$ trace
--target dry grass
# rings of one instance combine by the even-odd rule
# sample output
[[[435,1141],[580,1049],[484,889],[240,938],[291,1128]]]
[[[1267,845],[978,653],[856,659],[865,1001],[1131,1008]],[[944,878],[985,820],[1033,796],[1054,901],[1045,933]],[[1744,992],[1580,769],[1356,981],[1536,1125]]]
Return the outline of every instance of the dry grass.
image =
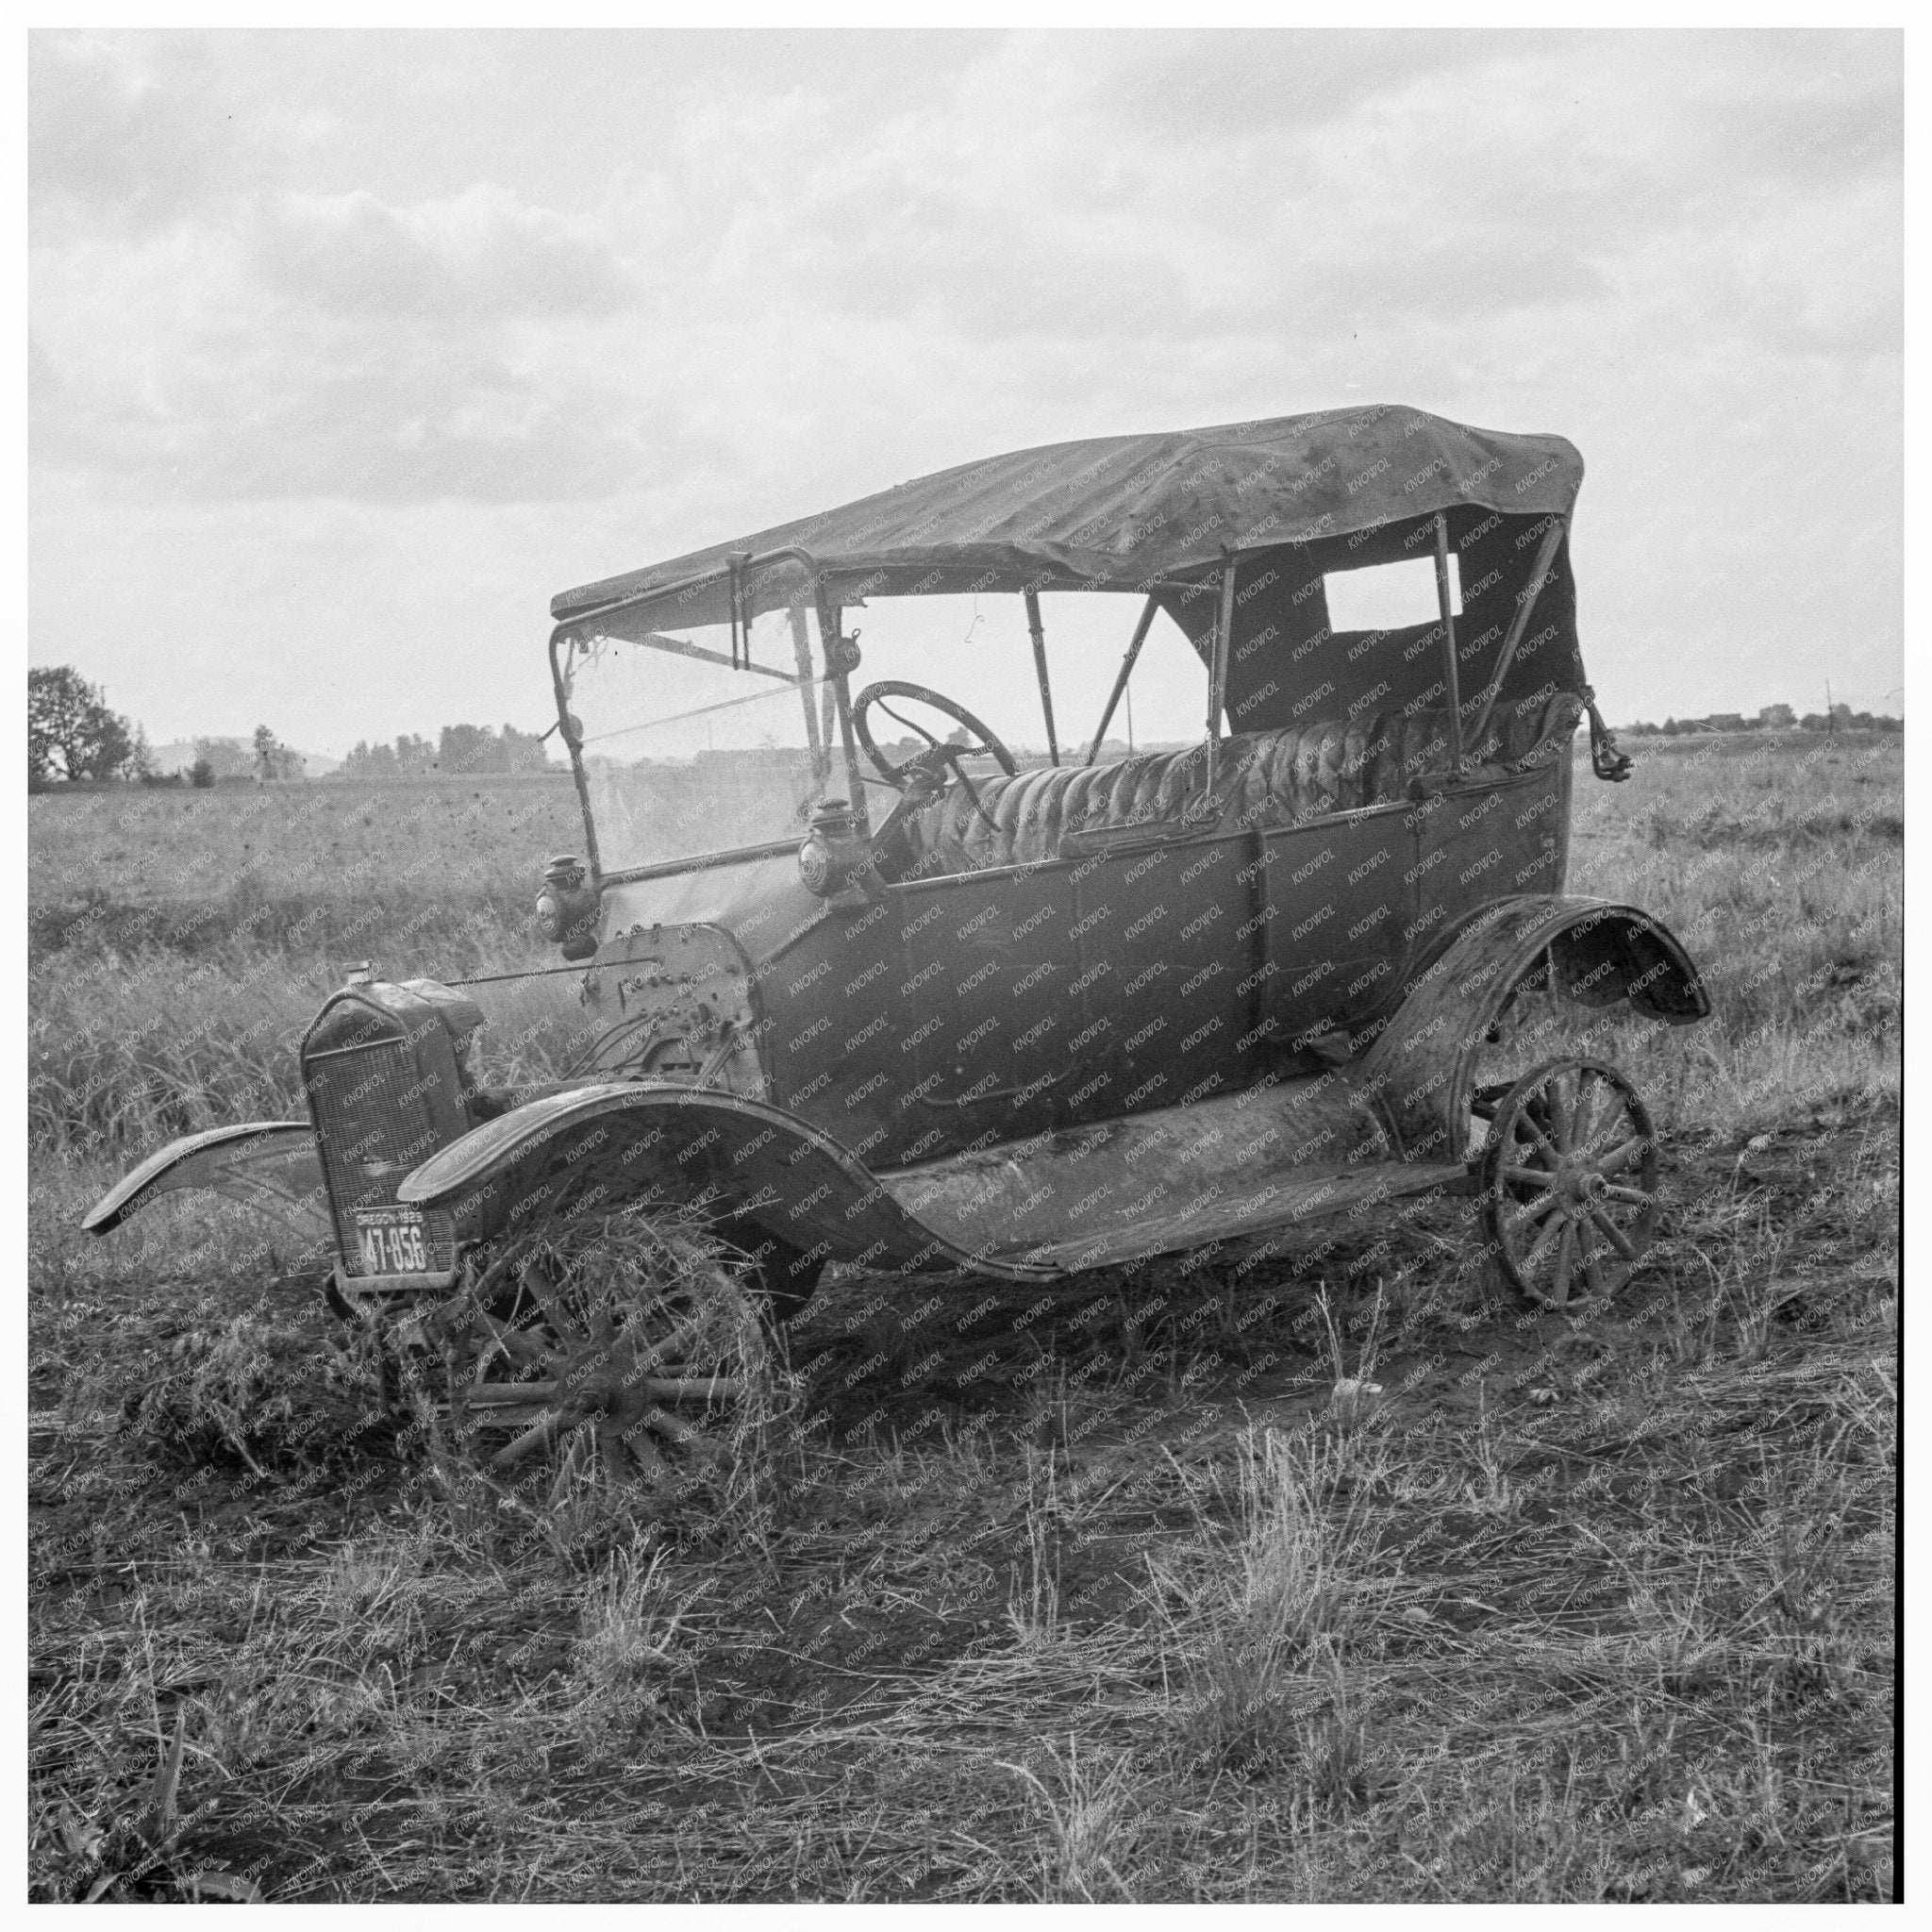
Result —
[[[431,924],[525,923],[543,863],[552,852],[582,849],[582,822],[567,774],[436,780],[380,787],[325,780],[304,785],[43,793],[29,799],[31,941],[36,951],[128,950],[156,943],[193,953],[233,943],[294,947],[338,958],[404,942]]]
[[[30,1888],[37,1898],[1859,1901],[1890,1890],[1897,1131],[1898,766],[1840,746],[1840,766],[1653,763],[1622,789],[1581,787],[1572,881],[1658,909],[1709,966],[1721,1012],[1674,1084],[1659,1043],[1643,1075],[1672,1124],[1676,1205],[1658,1250],[1615,1311],[1589,1326],[1491,1301],[1440,1209],[1359,1269],[1368,1232],[1313,1259],[1234,1251],[1081,1279],[1051,1293],[834,1282],[788,1338],[798,1405],[759,1477],[671,1510],[586,1486],[534,1512],[396,1437],[308,1284],[277,1281],[273,1249],[165,1204],[128,1243],[82,1244],[73,1219],[111,1164],[42,1129],[31,1207]],[[147,1037],[192,1080],[225,984],[213,976]]]
[[[1903,746],[1895,736],[1865,740],[1721,741],[1680,754],[1647,743],[1637,777],[1618,788],[1579,781],[1569,889],[1634,903],[1664,919],[1705,970],[1717,1011],[1690,1036],[1667,1032],[1626,1060],[1655,1101],[1660,1127],[1707,1125],[1727,1133],[1782,1122],[1799,1106],[1828,1118],[1843,1105],[1897,1098],[1903,936]]]

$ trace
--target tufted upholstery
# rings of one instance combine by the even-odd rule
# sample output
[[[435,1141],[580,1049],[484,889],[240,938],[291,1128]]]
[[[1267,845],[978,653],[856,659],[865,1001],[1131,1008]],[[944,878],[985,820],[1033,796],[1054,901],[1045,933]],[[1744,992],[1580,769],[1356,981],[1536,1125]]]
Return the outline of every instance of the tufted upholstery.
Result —
[[[1041,860],[1059,856],[1063,836],[1141,824],[1176,824],[1191,808],[1204,806],[1206,746],[1197,745],[1181,752],[1145,754],[1106,766],[1037,769],[974,781],[984,818],[960,782],[906,825],[913,870],[931,875]],[[1447,721],[1441,712],[1327,721],[1222,741],[1212,814],[1224,825],[1284,825],[1325,814],[1403,800],[1415,774],[1449,769]],[[1504,746],[1504,756],[1520,758],[1540,734],[1533,720],[1520,743]]]

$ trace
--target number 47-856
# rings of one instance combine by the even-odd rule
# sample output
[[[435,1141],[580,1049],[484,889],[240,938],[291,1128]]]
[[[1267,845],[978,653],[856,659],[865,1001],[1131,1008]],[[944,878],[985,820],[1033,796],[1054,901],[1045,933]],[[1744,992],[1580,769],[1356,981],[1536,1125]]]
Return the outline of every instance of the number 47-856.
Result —
[[[362,1240],[365,1271],[372,1274],[426,1272],[427,1264],[421,1224],[375,1226],[363,1229]]]

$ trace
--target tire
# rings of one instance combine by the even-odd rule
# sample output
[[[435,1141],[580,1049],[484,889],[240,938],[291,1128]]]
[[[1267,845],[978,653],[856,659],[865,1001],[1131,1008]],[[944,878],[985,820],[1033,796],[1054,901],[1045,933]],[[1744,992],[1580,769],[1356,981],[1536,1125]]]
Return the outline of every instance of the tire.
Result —
[[[1624,1287],[1654,1240],[1658,1215],[1658,1158],[1655,1127],[1640,1092],[1614,1066],[1591,1059],[1558,1057],[1529,1070],[1496,1099],[1482,1154],[1480,1174],[1483,1227],[1497,1267],[1510,1286],[1531,1302],[1550,1307],[1606,1302]]]
[[[631,1211],[562,1217],[482,1257],[468,1288],[422,1319],[423,1334],[441,1364],[439,1395],[450,1445],[494,1478],[513,1477],[532,1463],[575,1461],[611,1484],[659,1486],[728,1458],[741,1437],[782,1407],[784,1383],[772,1343],[757,1267],[693,1221]]]

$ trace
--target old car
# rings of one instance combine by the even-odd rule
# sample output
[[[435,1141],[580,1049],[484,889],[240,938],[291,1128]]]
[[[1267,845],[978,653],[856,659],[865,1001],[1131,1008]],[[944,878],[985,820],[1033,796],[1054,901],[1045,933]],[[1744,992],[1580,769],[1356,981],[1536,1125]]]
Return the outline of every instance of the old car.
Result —
[[[1699,974],[1670,931],[1639,908],[1565,894],[1575,732],[1586,720],[1594,775],[1626,774],[1585,678],[1568,541],[1582,461],[1562,438],[1475,430],[1407,408],[1374,408],[1049,446],[945,470],[834,509],[556,596],[548,667],[584,820],[584,851],[550,863],[538,914],[562,962],[530,972],[579,1003],[590,1048],[576,1075],[537,1092],[493,1090],[472,1066],[482,1009],[459,988],[358,974],[327,1000],[301,1045],[308,1119],[241,1124],[161,1149],[91,1211],[98,1234],[167,1190],[209,1187],[283,1212],[317,1211],[333,1249],[332,1295],[350,1311],[466,1307],[456,1380],[467,1412],[503,1434],[501,1467],[580,1426],[648,1468],[687,1425],[676,1412],[732,1389],[729,1348],[673,1299],[646,1311],[637,1269],[614,1294],[592,1236],[618,1216],[698,1212],[783,1313],[830,1262],[901,1276],[969,1273],[1025,1282],[1368,1212],[1398,1198],[1471,1194],[1494,1269],[1535,1304],[1595,1303],[1627,1279],[1657,1225],[1658,1149],[1646,1104],[1591,1027],[1607,1010],[1674,1027],[1709,1012]],[[1146,747],[1109,740],[1160,641],[1169,732]],[[1107,694],[1077,745],[1059,738],[1073,691]],[[1358,590],[1401,587],[1401,622],[1363,619]],[[989,641],[996,609],[1010,649],[1001,670]]]

